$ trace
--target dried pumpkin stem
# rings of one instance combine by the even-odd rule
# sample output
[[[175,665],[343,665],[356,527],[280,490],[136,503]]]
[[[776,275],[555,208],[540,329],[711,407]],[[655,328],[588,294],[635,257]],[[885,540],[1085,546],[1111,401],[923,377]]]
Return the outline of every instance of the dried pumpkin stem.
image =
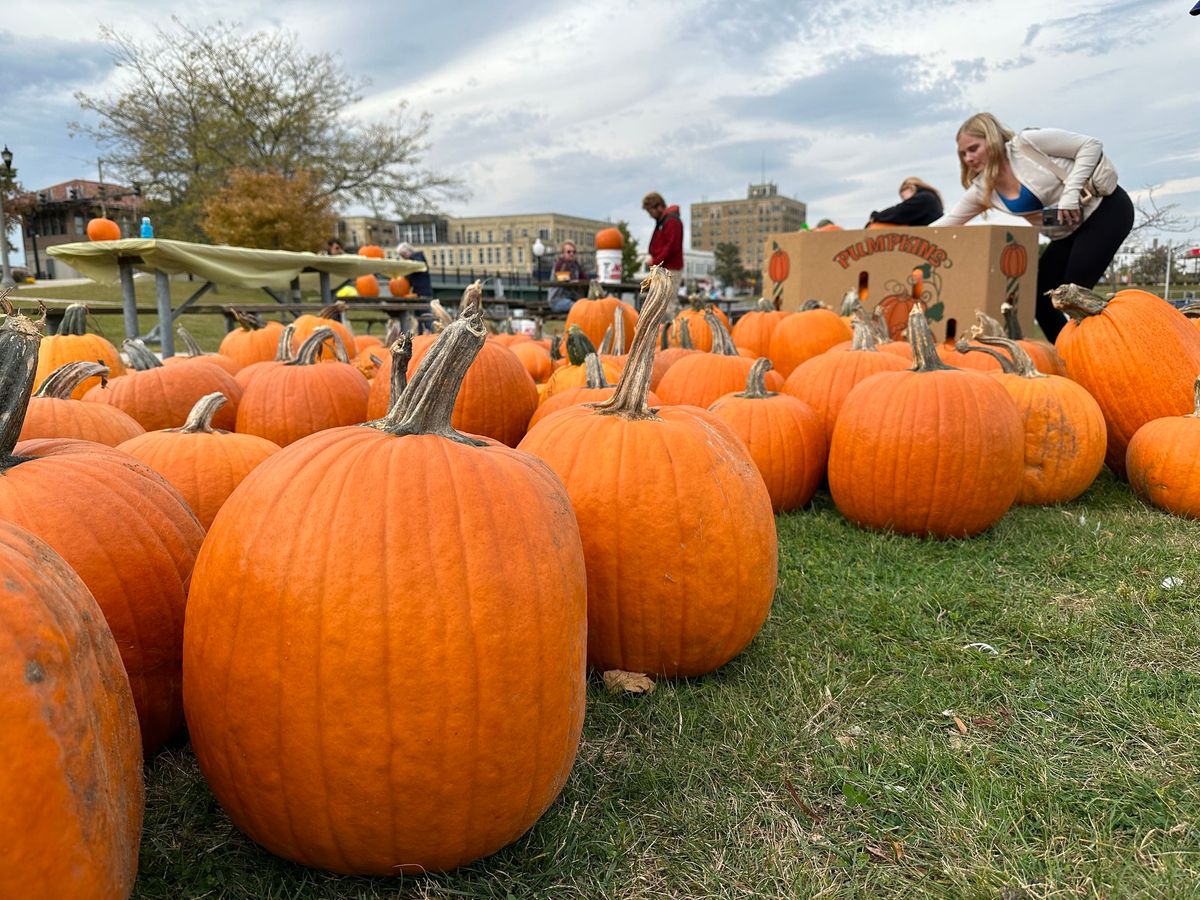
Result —
[[[394,406],[407,385],[407,368],[412,356],[412,334],[402,331],[394,341],[390,344],[391,364],[389,390],[389,409]]]
[[[1200,417],[1200,376],[1198,376],[1194,385],[1194,408],[1193,413],[1189,414],[1192,417]]]
[[[186,347],[189,356],[194,357],[199,357],[206,355],[194,337],[183,325],[179,325],[176,329],[177,333]]]
[[[993,348],[974,345],[965,337],[960,337],[955,344],[955,348],[959,353],[966,354],[972,352],[982,353],[990,356],[998,362],[1002,371],[1007,374],[1012,374],[1014,370],[1011,360]]]
[[[601,354],[607,355],[612,353],[613,341],[613,326],[610,324],[605,331],[599,346],[596,351]]]
[[[569,329],[566,339],[567,358],[570,365],[577,366],[583,364],[588,354],[597,352],[595,346],[578,325],[572,324]]]
[[[289,366],[302,365],[312,365],[317,362],[323,350],[324,343],[336,337],[335,333],[329,326],[320,326],[314,330],[310,336],[303,342],[297,352],[296,357],[284,364]]]
[[[82,361],[73,361],[56,368],[43,382],[33,396],[58,399],[69,399],[74,390],[88,378],[100,376],[102,386],[106,385],[110,370],[108,366],[102,362]]]
[[[180,433],[227,433],[212,427],[212,420],[217,411],[227,402],[226,396],[219,391],[205,395],[198,400],[189,413],[182,427],[164,430]]]
[[[1011,355],[1011,371],[1019,376],[1027,378],[1041,378],[1050,377],[1038,370],[1029,354],[1015,341],[1008,338],[985,335],[981,335],[976,339],[987,345],[1002,347]]]
[[[598,415],[618,415],[627,419],[652,419],[658,417],[647,406],[646,399],[652,372],[657,325],[669,306],[672,281],[663,268],[654,265],[642,286],[647,293],[626,364],[613,396],[595,409]]]
[[[1004,336],[1004,328],[1000,321],[989,315],[981,310],[976,310],[976,316],[977,322],[976,327],[979,334],[990,336]]]
[[[614,311],[614,319],[612,327],[612,331],[611,352],[617,355],[621,355],[625,353],[627,348],[627,344],[625,334],[625,326],[624,309],[622,305],[618,304]]]
[[[712,345],[711,352],[718,355],[735,356],[739,355],[729,332],[719,318],[710,308],[706,308],[703,314],[712,335]]]
[[[606,379],[602,363],[597,353],[590,353],[585,359],[584,363],[585,369],[586,387],[590,389],[606,388],[611,386]]]
[[[877,345],[877,335],[871,322],[856,315],[851,324],[853,335],[851,349],[857,351],[878,352]]]
[[[88,311],[86,305],[81,303],[71,303],[65,309],[56,334],[61,335],[82,335],[86,333],[86,323]]]
[[[766,357],[759,357],[753,364],[747,375],[747,381],[745,390],[735,396],[751,399],[765,399],[777,393],[768,391],[765,385],[765,374],[774,367],[772,361]]]
[[[1015,305],[1006,301],[1001,305],[1001,311],[1004,322],[1005,330],[1004,335],[1016,342],[1024,337],[1017,313],[1017,309]]]
[[[1053,289],[1048,292],[1050,298],[1055,308],[1066,313],[1077,320],[1100,314],[1107,306],[1108,300],[1098,293],[1074,284],[1066,284]]]
[[[132,338],[123,340],[123,349],[133,368],[138,371],[144,371],[154,368],[162,367],[163,363],[153,352],[148,349],[141,339]]]
[[[924,372],[955,369],[943,361],[937,352],[935,339],[926,317],[919,305],[914,305],[908,314],[907,325],[909,339],[911,343],[914,362],[913,371]]]
[[[35,323],[15,311],[6,300],[4,305],[6,317],[0,327],[0,470],[19,463],[22,459],[13,456],[13,449],[18,441],[35,380],[41,335]]]
[[[245,330],[250,331],[261,329],[264,326],[260,318],[256,314],[241,310],[235,307],[229,306],[224,308],[233,318],[238,326]]]
[[[484,446],[486,443],[457,432],[451,425],[453,410],[466,372],[485,343],[487,332],[483,320],[481,303],[482,293],[480,282],[476,281],[465,290],[460,306],[458,318],[439,335],[421,361],[411,381],[385,417],[365,425],[399,436],[432,434],[472,446]]]

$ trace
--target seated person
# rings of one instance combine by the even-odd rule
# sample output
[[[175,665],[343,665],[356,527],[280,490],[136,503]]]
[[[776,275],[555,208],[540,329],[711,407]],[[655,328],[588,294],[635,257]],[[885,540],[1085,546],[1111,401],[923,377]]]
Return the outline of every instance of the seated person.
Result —
[[[866,227],[876,224],[922,226],[930,224],[943,215],[942,201],[938,191],[929,184],[918,178],[910,176],[901,183],[899,193],[902,202],[881,211],[872,211]]]
[[[552,266],[551,281],[579,281],[586,280],[587,276],[577,258],[577,248],[574,242],[567,240],[562,243],[559,255]],[[573,287],[556,287],[550,288],[547,298],[552,312],[568,312],[576,300],[584,295],[584,289]]]

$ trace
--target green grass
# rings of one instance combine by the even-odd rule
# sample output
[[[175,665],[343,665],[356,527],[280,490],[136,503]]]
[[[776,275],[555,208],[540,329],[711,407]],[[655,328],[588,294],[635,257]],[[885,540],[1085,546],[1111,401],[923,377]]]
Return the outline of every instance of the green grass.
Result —
[[[779,517],[780,582],[771,617],[744,654],[707,678],[661,683],[650,696],[612,696],[593,678],[580,756],[561,797],[526,836],[490,858],[448,874],[392,880],[340,877],[295,866],[265,853],[234,829],[207,788],[186,745],[163,753],[148,765],[148,802],[137,896],[154,898],[611,897],[1186,897],[1200,894],[1200,566],[1196,562],[1197,523],[1171,518],[1139,503],[1107,473],[1080,501],[1058,509],[1015,509],[991,532],[968,541],[932,542],[860,531],[839,516],[826,493],[810,509]]]

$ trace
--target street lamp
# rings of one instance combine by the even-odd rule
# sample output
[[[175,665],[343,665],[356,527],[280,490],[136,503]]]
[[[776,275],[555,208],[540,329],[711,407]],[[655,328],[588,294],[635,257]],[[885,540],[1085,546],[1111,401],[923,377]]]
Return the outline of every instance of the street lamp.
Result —
[[[547,249],[539,237],[535,241],[531,249],[536,261],[536,281],[542,281],[542,261]]]
[[[12,168],[13,155],[6,144],[0,155],[4,167],[0,170],[0,213],[0,289],[6,289],[16,286],[12,276],[9,261],[9,247],[7,235],[7,224],[4,214],[3,203],[4,195],[16,174],[16,170]]]

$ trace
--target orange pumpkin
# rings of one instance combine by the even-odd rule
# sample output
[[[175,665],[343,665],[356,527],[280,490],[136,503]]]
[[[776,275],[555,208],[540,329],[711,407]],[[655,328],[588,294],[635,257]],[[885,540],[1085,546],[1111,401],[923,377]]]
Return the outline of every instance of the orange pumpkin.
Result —
[[[119,225],[115,221],[102,217],[96,217],[88,221],[86,231],[88,239],[92,241],[111,241],[120,240],[122,236]]]
[[[742,315],[733,326],[731,335],[735,345],[740,349],[749,349],[757,357],[768,355],[770,347],[770,338],[777,324],[789,315],[787,311],[776,310],[769,300],[760,297],[755,309]]]
[[[1070,378],[1086,388],[1101,405],[1108,431],[1106,462],[1117,475],[1124,477],[1127,444],[1139,427],[1156,418],[1183,415],[1192,409],[1193,382],[1200,369],[1200,333],[1179,311],[1156,296],[1137,290],[1121,290],[1110,301],[1076,285],[1064,285],[1050,292],[1055,306],[1073,316],[1059,334],[1055,344]]]
[[[358,296],[372,298],[380,296],[381,293],[378,278],[374,275],[361,275],[356,278],[355,285],[356,292]]]
[[[768,276],[771,281],[778,283],[786,281],[790,271],[790,262],[788,254],[783,249],[777,249],[771,255],[768,262]]]
[[[1017,278],[1024,274],[1027,268],[1027,253],[1025,247],[1013,239],[1012,235],[1008,233],[1006,243],[1000,254],[999,265],[1002,273],[1009,278]]]
[[[771,336],[769,355],[779,373],[786,378],[802,362],[823,352],[841,342],[853,339],[851,328],[834,311],[823,308],[813,308],[789,314],[778,322]]]
[[[810,406],[792,396],[767,390],[764,377],[772,365],[766,357],[755,360],[748,374],[744,391],[726,394],[709,407],[710,411],[726,422],[745,444],[766,485],[775,511],[780,512],[798,508],[809,503],[824,475],[827,455],[827,440],[822,419]]]
[[[70,304],[65,310],[56,334],[43,337],[38,359],[38,367],[34,385],[35,389],[54,371],[66,363],[75,361],[102,362],[109,368],[108,378],[113,379],[125,375],[126,368],[116,347],[101,335],[88,333],[86,328],[87,320],[87,307],[83,304]],[[79,400],[89,390],[100,382],[99,376],[94,376],[77,384],[71,396]]]
[[[117,407],[96,403],[85,403],[70,397],[80,382],[98,375],[103,379],[107,374],[107,367],[101,363],[79,361],[65,364],[45,379],[29,402],[18,440],[28,440],[42,438],[65,438],[94,441],[111,447],[143,433],[145,429],[129,415]]]
[[[173,365],[186,364],[196,361],[201,361],[219,366],[230,374],[235,375],[243,366],[231,357],[221,353],[205,353],[193,336],[184,326],[180,325],[176,329],[187,351],[186,355],[174,355],[163,360],[164,365]]]
[[[1024,465],[1024,426],[1015,404],[995,378],[979,372],[949,367],[938,356],[932,332],[919,306],[911,311],[907,330],[913,345],[915,365],[912,370],[878,373],[860,382],[846,398],[834,427],[828,463],[828,483],[835,504],[846,518],[863,527],[938,538],[967,537],[985,530],[997,522],[1017,499]]]
[[[372,244],[367,244],[360,247],[357,251],[357,255],[366,258],[381,259],[385,258],[385,254],[383,250],[380,246]]]
[[[582,298],[574,303],[567,315],[563,330],[569,332],[571,325],[578,326],[595,347],[602,342],[605,332],[611,326],[617,309],[621,310],[628,339],[624,346],[616,349],[621,353],[627,352],[632,338],[632,332],[637,323],[639,316],[632,306],[614,297],[603,296],[597,283],[593,283],[587,298]]]
[[[1126,465],[1130,486],[1140,498],[1179,517],[1200,518],[1200,467],[1196,464],[1200,457],[1200,378],[1196,378],[1193,411],[1187,415],[1161,417],[1146,423],[1131,437],[1126,454]]]
[[[315,315],[305,314],[298,317],[293,323],[295,327],[292,339],[292,349],[295,353],[317,328],[328,327],[333,331],[336,338],[323,347],[321,358],[327,360],[349,361],[349,352],[355,345],[355,337],[348,324],[343,318],[348,308],[344,301],[340,301],[324,308]]]
[[[185,645],[185,692],[192,747],[209,786],[236,825],[273,853],[305,865],[351,874],[392,875],[450,869],[488,855],[518,839],[553,801],[570,773],[584,718],[586,625],[584,561],[577,523],[563,486],[548,468],[526,454],[458,433],[450,426],[458,385],[485,337],[477,283],[460,304],[460,316],[435,342],[396,406],[372,426],[329,429],[286,448],[258,467],[229,499],[213,523],[192,580]],[[381,505],[385,513],[364,517],[360,510]],[[348,735],[330,743],[314,736]]]
[[[768,612],[777,579],[777,543],[770,496],[745,447],[725,422],[703,409],[667,406],[651,411],[646,404],[657,326],[672,299],[671,281],[663,269],[652,267],[648,294],[626,367],[613,399],[599,406],[575,405],[546,418],[529,431],[519,448],[546,460],[564,482],[578,519],[587,563],[588,660],[593,668],[653,673],[670,677],[698,675],[714,670],[738,654],[757,633]]]
[[[237,324],[235,328],[224,336],[219,346],[219,353],[232,359],[241,367],[257,362],[272,360],[276,351],[279,336],[284,326],[278,321],[269,321],[261,324],[256,317],[233,309],[233,315]]]
[[[619,228],[613,227],[599,230],[595,236],[595,248],[598,250],[621,250],[624,246],[624,237]]]
[[[389,292],[393,297],[400,298],[407,297],[411,291],[411,287],[408,279],[403,276],[397,276],[390,279],[388,283]]]
[[[707,311],[706,321],[714,340],[712,352],[688,355],[674,363],[664,374],[657,388],[657,393],[664,403],[672,405],[691,405],[706,409],[723,396],[742,389],[754,364],[752,360],[738,353],[727,330],[715,315]],[[783,387],[784,379],[778,373],[767,371],[768,389],[777,391]]]
[[[227,401],[223,394],[215,392],[200,398],[183,427],[144,433],[122,443],[117,448],[141,460],[161,475],[179,491],[204,528],[208,528],[228,496],[257,465],[280,449],[277,444],[251,434],[238,434],[212,429],[212,418],[217,409]]]
[[[14,524],[0,521],[0,728],[9,749],[0,761],[0,842],[6,859],[0,870],[0,897],[129,897],[136,878],[144,799],[140,737],[133,699],[116,644],[97,603],[77,573],[47,543]]]
[[[583,385],[566,388],[552,395],[541,402],[531,418],[528,427],[531,429],[540,421],[553,413],[571,406],[586,403],[596,403],[608,400],[615,391],[615,387],[608,382],[603,363],[598,354],[590,352],[584,361],[586,380]],[[651,390],[647,395],[647,405],[652,406],[660,406],[662,401]]]

